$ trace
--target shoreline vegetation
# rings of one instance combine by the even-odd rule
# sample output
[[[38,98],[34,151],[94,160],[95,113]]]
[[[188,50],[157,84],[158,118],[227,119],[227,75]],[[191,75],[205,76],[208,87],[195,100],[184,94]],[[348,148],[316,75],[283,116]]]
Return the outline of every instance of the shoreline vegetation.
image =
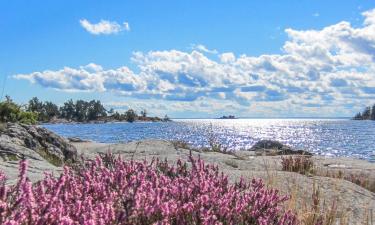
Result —
[[[8,96],[6,96],[6,100],[0,103],[0,122],[18,122],[26,124],[49,123],[96,123],[119,122],[134,122],[138,121],[147,122],[168,122],[172,120],[166,115],[162,118],[149,116],[148,112],[145,108],[138,114],[135,110],[131,109],[121,113],[112,109],[107,110],[99,100],[83,101],[85,100],[76,100],[75,102],[71,99],[66,102],[60,107],[49,101],[42,102],[37,97],[33,97],[26,105],[20,105],[16,103]]]
[[[58,223],[71,224],[93,221],[99,224],[151,224],[155,223],[196,224],[214,224],[232,221],[236,224],[268,224],[302,225],[369,224],[375,222],[371,212],[375,207],[375,164],[361,160],[348,158],[327,158],[313,155],[308,152],[294,149],[277,141],[262,140],[246,151],[229,151],[225,145],[221,145],[213,134],[207,133],[209,148],[194,148],[185,142],[179,141],[145,140],[114,144],[106,144],[76,140],[68,140],[57,135],[43,127],[16,123],[5,123],[5,127],[0,130],[0,190],[4,194],[0,198],[0,203],[5,206],[0,218],[1,223],[15,224],[22,223],[29,224],[58,221]],[[49,172],[54,174],[46,177],[44,172]],[[80,207],[76,208],[75,202],[81,202]],[[93,214],[84,214],[89,210]],[[20,166],[18,172],[17,161]]]
[[[189,144],[182,141],[142,140],[128,143],[106,144],[91,142],[66,142],[66,146],[71,145],[76,148],[76,154],[71,156],[63,165],[41,168],[37,178],[35,177],[42,160],[26,157],[30,170],[22,158],[16,160],[20,163],[19,173],[15,165],[15,159],[9,159],[0,163],[0,182],[0,189],[5,190],[2,201],[6,206],[1,218],[2,222],[13,220],[22,223],[48,222],[52,220],[72,224],[78,221],[87,221],[102,218],[101,224],[151,224],[155,223],[184,224],[214,224],[232,221],[242,224],[273,224],[297,225],[371,224],[375,222],[371,212],[375,205],[374,164],[360,160],[345,158],[326,158],[295,151],[280,143],[272,141],[260,141],[248,151],[228,152],[225,147],[219,145],[213,140],[208,149],[193,149]],[[18,132],[14,123],[9,132],[16,134],[26,132]],[[36,136],[32,126],[21,125]],[[45,171],[53,171],[54,176],[43,177]],[[40,128],[39,134],[45,133],[46,128]],[[89,208],[93,214],[85,214]],[[80,207],[76,208],[77,201],[81,203]]]
[[[362,112],[359,112],[351,119],[356,120],[375,120],[375,103],[372,107],[370,106],[366,107]]]

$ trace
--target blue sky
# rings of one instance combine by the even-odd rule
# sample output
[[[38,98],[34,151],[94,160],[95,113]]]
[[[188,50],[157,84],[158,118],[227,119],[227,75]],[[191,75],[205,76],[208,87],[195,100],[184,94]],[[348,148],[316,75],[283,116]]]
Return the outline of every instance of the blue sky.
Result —
[[[216,117],[226,113],[246,117],[342,116],[350,116],[366,105],[374,103],[375,91],[375,18],[375,1],[174,1],[27,1],[0,1],[0,84],[6,94],[23,103],[34,96],[60,104],[68,99],[100,99],[108,106],[120,110],[130,107],[138,109],[147,108],[153,115],[163,115],[167,113],[173,117]]]

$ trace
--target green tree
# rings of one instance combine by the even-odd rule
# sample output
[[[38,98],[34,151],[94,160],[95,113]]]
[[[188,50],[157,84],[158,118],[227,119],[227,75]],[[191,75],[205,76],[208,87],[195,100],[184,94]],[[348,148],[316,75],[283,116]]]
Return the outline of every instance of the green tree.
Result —
[[[116,112],[111,115],[115,120],[117,120],[121,121],[122,119],[122,118],[121,114],[116,111]]]
[[[77,100],[75,104],[75,108],[74,117],[77,121],[82,122],[87,121],[88,102],[81,100]]]
[[[70,101],[65,102],[63,106],[61,107],[60,108],[60,113],[61,117],[66,119],[68,120],[72,120],[74,118],[75,114],[75,108],[76,108],[74,103],[72,99],[68,100]]]
[[[99,100],[95,101],[96,100],[93,100],[89,102],[88,105],[87,110],[88,108],[87,116],[87,120],[97,120],[98,118],[107,116],[106,110]]]
[[[125,116],[126,120],[129,122],[134,122],[136,120],[137,116],[136,112],[132,109],[130,109],[126,111]]]
[[[366,107],[364,111],[362,113],[362,118],[365,120],[367,120],[371,118],[371,108],[370,107]]]
[[[37,97],[33,97],[29,102],[27,107],[27,111],[32,112],[41,113],[43,108],[43,104]]]
[[[42,111],[46,119],[46,121],[48,121],[54,117],[56,117],[60,116],[60,112],[58,106],[55,104],[49,101],[45,101],[43,105],[43,111]]]
[[[362,115],[359,111],[354,117],[353,119],[356,120],[362,120]]]

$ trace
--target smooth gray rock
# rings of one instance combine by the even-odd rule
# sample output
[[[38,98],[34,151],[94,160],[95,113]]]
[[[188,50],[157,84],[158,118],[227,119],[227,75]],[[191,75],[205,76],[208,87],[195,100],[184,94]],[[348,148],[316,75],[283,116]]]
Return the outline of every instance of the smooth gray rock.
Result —
[[[276,155],[312,155],[312,153],[302,150],[296,150],[292,148],[277,141],[269,140],[263,140],[259,141],[250,148],[250,151],[254,151],[256,155],[271,155],[269,156]]]
[[[91,142],[88,140],[82,139],[78,137],[68,137],[67,139],[71,142],[79,142],[77,143],[82,142]]]
[[[68,160],[75,161],[77,157],[77,151],[75,147],[68,142],[65,138],[61,137],[50,131],[42,127],[36,126],[12,123],[7,123],[0,131],[0,155],[5,157],[10,156],[14,156],[20,159],[27,158],[38,160],[42,157],[48,161],[47,157],[52,157],[56,162],[60,161],[62,163]]]

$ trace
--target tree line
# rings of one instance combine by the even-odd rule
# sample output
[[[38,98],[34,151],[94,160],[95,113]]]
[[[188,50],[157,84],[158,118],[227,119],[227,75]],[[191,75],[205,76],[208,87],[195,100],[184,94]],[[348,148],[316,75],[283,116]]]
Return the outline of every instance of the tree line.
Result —
[[[7,96],[5,101],[0,102],[0,122],[19,122],[31,124],[38,122],[50,122],[57,119],[63,119],[67,121],[77,122],[104,121],[124,121],[133,122],[137,120],[148,121],[168,121],[170,120],[167,115],[162,119],[155,117],[148,117],[146,110],[142,110],[139,116],[135,110],[130,109],[123,113],[118,112],[113,109],[107,110],[99,100],[93,100],[89,101],[79,100],[74,101],[71,99],[66,102],[60,107],[52,102],[48,101],[40,101],[37,97],[33,97],[26,105],[21,106],[13,102],[11,98]]]
[[[356,114],[353,118],[355,120],[375,120],[375,104],[371,107],[369,106],[364,109],[363,112],[360,112]]]

